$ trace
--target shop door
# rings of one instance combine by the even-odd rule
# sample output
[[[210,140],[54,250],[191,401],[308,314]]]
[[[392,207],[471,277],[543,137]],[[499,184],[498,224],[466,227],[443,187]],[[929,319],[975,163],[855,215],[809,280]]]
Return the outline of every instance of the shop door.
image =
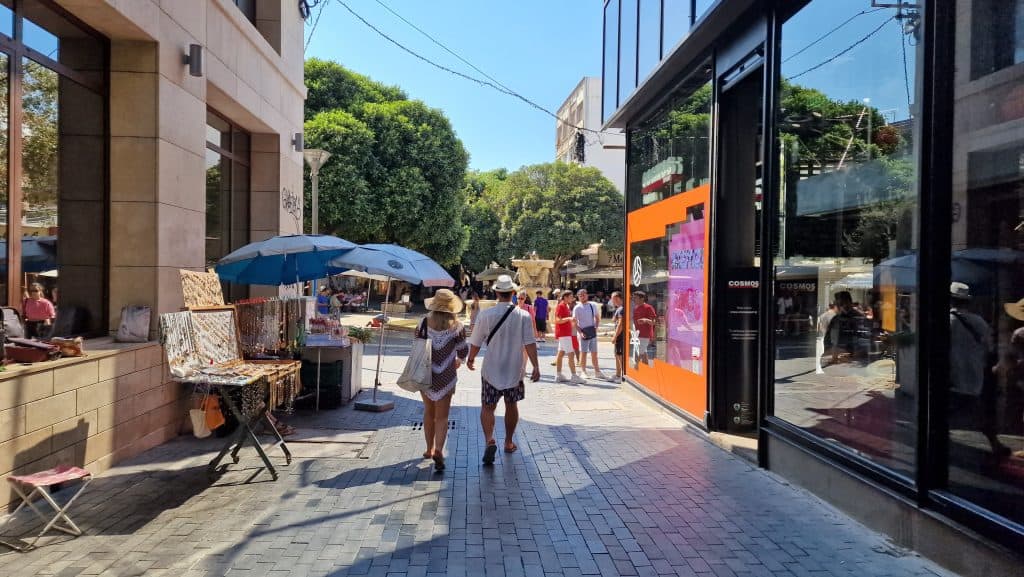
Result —
[[[762,201],[762,138],[763,66],[759,50],[754,52],[719,78],[718,155],[717,186],[715,200],[715,234],[713,300],[713,372],[711,376],[711,426],[717,430],[739,434],[753,434],[757,427],[757,400],[759,353],[759,319],[760,213]]]

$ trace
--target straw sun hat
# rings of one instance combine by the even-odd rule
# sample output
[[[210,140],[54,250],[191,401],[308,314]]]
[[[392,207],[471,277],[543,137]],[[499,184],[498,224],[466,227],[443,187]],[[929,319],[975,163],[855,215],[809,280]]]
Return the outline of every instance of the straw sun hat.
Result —
[[[518,291],[518,286],[513,281],[512,276],[503,274],[498,276],[498,277],[491,287],[494,292],[501,292],[505,293]]]
[[[449,289],[442,288],[437,291],[432,298],[425,299],[425,308],[432,311],[447,312],[455,314],[459,313],[463,310],[464,302]]]

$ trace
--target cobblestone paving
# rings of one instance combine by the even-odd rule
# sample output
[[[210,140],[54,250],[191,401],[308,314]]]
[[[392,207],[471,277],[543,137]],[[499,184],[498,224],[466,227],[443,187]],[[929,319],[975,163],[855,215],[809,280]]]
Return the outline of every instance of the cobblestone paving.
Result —
[[[272,483],[251,448],[242,451],[242,461],[211,485],[203,468],[221,441],[186,437],[157,448],[100,476],[71,513],[87,533],[76,539],[55,536],[34,552],[0,554],[0,575],[169,575],[294,576],[317,575],[520,577],[596,575],[670,575],[710,577],[867,575],[874,576],[949,575],[929,562],[899,549],[816,499],[717,447],[627,386],[603,383],[579,386],[553,384],[545,346],[544,381],[528,388],[515,455],[501,454],[494,468],[482,468],[478,374],[464,372],[454,402],[447,471],[436,475],[422,458],[423,434],[414,428],[421,406],[407,395],[396,395],[397,409],[385,414],[357,413],[348,408],[289,418],[299,428],[375,429],[367,446],[342,458],[297,459],[288,467],[277,453],[282,479]],[[384,382],[392,381],[402,359],[386,357]]]

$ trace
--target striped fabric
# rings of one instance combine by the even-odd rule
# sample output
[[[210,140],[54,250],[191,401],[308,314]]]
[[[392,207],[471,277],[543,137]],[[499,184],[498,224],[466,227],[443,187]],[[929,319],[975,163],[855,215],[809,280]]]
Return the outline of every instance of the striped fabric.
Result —
[[[464,361],[468,356],[469,348],[464,327],[460,324],[456,324],[452,329],[439,331],[426,327],[426,336],[421,329],[426,325],[421,325],[416,334],[416,338],[431,338],[433,385],[425,393],[428,398],[434,401],[442,399],[454,390],[457,380],[457,370],[455,366],[456,357]]]

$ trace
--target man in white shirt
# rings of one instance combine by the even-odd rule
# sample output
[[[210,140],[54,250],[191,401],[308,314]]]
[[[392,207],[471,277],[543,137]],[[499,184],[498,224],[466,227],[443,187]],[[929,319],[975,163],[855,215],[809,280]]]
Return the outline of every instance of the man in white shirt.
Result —
[[[598,340],[597,335],[600,319],[600,308],[596,304],[589,301],[588,292],[584,289],[579,289],[577,293],[578,302],[573,309],[572,315],[578,331],[580,346],[580,358],[581,374],[587,377],[587,355],[589,351],[594,369],[594,378],[606,380],[606,376],[599,370],[597,351]]]
[[[533,366],[531,380],[536,383],[541,377],[538,360],[534,324],[529,312],[513,305],[511,301],[512,296],[518,289],[509,275],[500,275],[492,288],[497,296],[498,304],[480,313],[469,341],[470,350],[466,365],[471,370],[475,370],[474,361],[481,348],[486,345],[487,353],[482,369],[482,397],[481,424],[485,438],[486,447],[483,461],[485,465],[492,465],[497,451],[497,445],[493,435],[495,424],[495,412],[499,398],[505,400],[505,435],[504,449],[506,453],[513,453],[518,449],[513,439],[519,416],[517,403],[525,398],[524,374],[526,356]]]

